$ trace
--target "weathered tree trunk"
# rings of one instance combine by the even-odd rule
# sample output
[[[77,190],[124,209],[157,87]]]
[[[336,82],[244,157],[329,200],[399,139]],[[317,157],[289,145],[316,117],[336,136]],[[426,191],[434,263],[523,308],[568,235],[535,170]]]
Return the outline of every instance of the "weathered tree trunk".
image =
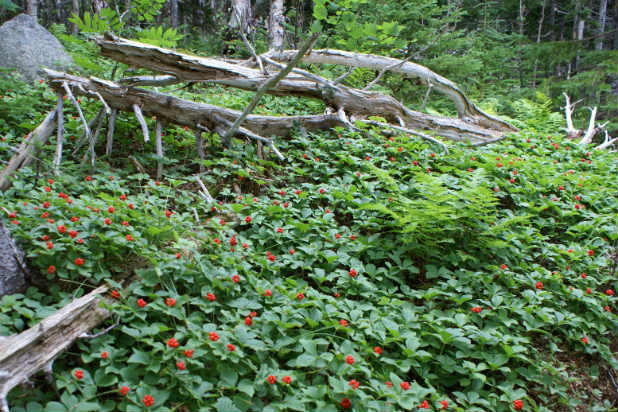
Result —
[[[599,27],[598,29],[599,35],[595,46],[596,50],[603,50],[603,45],[604,38],[603,36],[605,29],[607,17],[607,10],[608,0],[600,0],[599,17],[598,23]]]
[[[517,131],[513,126],[502,120],[483,112],[451,81],[437,74],[424,66],[409,62],[403,62],[397,59],[374,55],[357,53],[339,50],[323,49],[312,51],[303,57],[303,62],[310,64],[331,64],[367,68],[372,70],[379,71],[386,67],[390,67],[390,71],[402,74],[408,77],[415,77],[420,78],[433,85],[433,89],[444,94],[454,102],[458,111],[459,118],[466,122],[501,131]],[[295,50],[286,50],[280,56],[281,60],[287,61],[295,55]]]
[[[88,294],[70,303],[52,315],[46,318],[33,327],[19,334],[0,340],[0,399],[2,404],[0,410],[8,412],[6,398],[11,389],[21,383],[34,374],[42,369],[51,374],[54,359],[62,352],[70,347],[73,342],[98,325],[111,315],[101,304],[99,296],[107,291],[107,287],[101,286]]]
[[[284,31],[283,26],[284,4],[283,0],[271,0],[270,5],[270,9],[268,29],[269,41],[269,50],[275,52],[275,55],[284,50]]]
[[[365,67],[375,70],[391,67],[393,71],[422,78],[432,83],[435,89],[448,95],[457,105],[461,119],[455,119],[429,115],[410,110],[390,96],[379,93],[353,89],[305,72],[289,75],[267,92],[276,95],[294,95],[321,99],[329,106],[355,116],[381,116],[392,122],[404,123],[405,127],[432,130],[445,137],[457,140],[490,140],[516,129],[505,122],[482,112],[453,83],[422,66],[394,59],[335,50],[317,50],[304,55],[303,61],[309,63],[321,63]],[[101,54],[126,64],[172,74],[180,81],[209,81],[255,92],[268,78],[261,71],[214,59],[191,56],[145,44],[107,36],[95,39],[101,48]],[[298,53],[294,49],[279,54],[283,60],[289,61]]]
[[[251,31],[250,20],[251,22],[251,6],[249,0],[232,0],[232,8],[229,23],[230,27],[234,28],[238,27],[244,33],[250,33]],[[240,26],[238,20],[238,19],[240,19]]]
[[[537,37],[536,40],[537,47],[539,47],[541,43],[541,39],[543,24],[545,16],[545,12],[547,0],[543,0],[541,14],[538,23]],[[539,59],[535,58],[533,73],[533,88],[536,88],[536,84],[538,64],[538,60]]]
[[[92,0],[93,9],[96,14],[100,16],[100,13],[103,8],[107,7],[105,0]]]
[[[170,4],[170,24],[173,28],[177,28],[178,26],[178,0],[169,0]]]
[[[72,0],[72,13],[78,16],[80,15],[79,8],[79,0]],[[72,24],[72,33],[73,35],[77,35],[78,33],[78,28],[77,24],[73,23]]]
[[[35,18],[35,19],[38,18],[38,0],[27,0],[26,3],[26,14],[27,14]]]

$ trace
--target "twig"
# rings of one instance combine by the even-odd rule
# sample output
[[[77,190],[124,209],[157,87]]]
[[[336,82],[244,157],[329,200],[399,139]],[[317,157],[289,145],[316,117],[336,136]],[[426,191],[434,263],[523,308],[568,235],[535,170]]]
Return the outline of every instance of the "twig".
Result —
[[[209,204],[214,202],[215,201],[212,197],[207,189],[201,180],[198,175],[195,175],[195,179],[198,183],[202,191],[201,195],[205,197],[205,198]]]
[[[111,114],[111,110],[110,108],[99,92],[94,92],[94,93],[99,99],[103,105],[107,114]]]
[[[64,131],[63,116],[63,97],[61,93],[57,93],[57,139],[56,152],[54,162],[56,173],[59,171],[62,156],[63,140]]]
[[[92,138],[90,129],[86,120],[79,104],[73,95],[67,83],[63,81],[63,87],[67,94],[67,95],[70,99],[77,110],[81,120],[82,120],[87,137]]]
[[[142,113],[141,109],[137,104],[133,104],[133,109],[136,116],[141,126],[144,137],[144,142],[148,142],[149,140],[149,134],[148,127]]]
[[[91,340],[99,337],[104,335],[108,333],[120,324],[120,317],[118,316],[115,323],[114,324],[95,334],[91,334],[85,333],[79,336],[79,338]]]
[[[288,75],[291,70],[299,63],[303,56],[313,45],[319,36],[319,33],[314,33],[303,45],[296,55],[288,65],[274,77],[272,77],[258,89],[253,99],[247,106],[243,112],[236,120],[231,127],[221,139],[226,146],[230,138],[236,131],[240,125],[244,120],[255,108],[264,94],[271,88],[277,84],[281,79]]]
[[[335,84],[335,85],[341,82],[346,79],[349,75],[351,75],[356,68],[355,66],[350,66],[346,72],[333,80],[333,84]]]
[[[89,136],[84,129],[84,131],[80,137],[80,139],[76,145],[76,147],[72,153],[74,155],[79,152],[82,147],[84,143],[89,142]],[[104,110],[102,109],[97,112],[95,117],[91,119],[91,120],[88,124],[89,130],[96,128],[99,123],[102,115],[103,117]]]
[[[372,81],[366,86],[361,90],[366,91],[368,90],[376,84],[388,70],[391,70],[400,67],[414,57],[412,54],[403,60],[388,66],[384,67],[373,81]]]
[[[113,141],[115,124],[116,118],[118,113],[118,109],[113,109],[111,115],[108,120],[107,136],[106,149],[106,156],[110,156],[112,152]]]
[[[292,68],[292,72],[300,75],[318,83],[330,87],[337,88],[335,84],[327,79],[304,70],[297,68]],[[269,58],[263,55],[263,60],[270,64],[280,68],[284,68],[284,65]]]
[[[428,82],[428,88],[422,103],[421,110],[423,113],[425,110],[426,104],[433,87],[433,84],[430,82]]]
[[[239,32],[242,39],[245,44],[249,50],[251,54],[256,61],[259,67],[261,72],[265,75],[270,75],[265,69],[263,65],[262,60],[256,53],[250,42],[248,40],[244,33],[241,19],[239,15],[238,10],[235,10],[234,16],[235,16],[239,24]]]
[[[368,124],[395,129],[421,138],[428,141],[432,142],[442,147],[446,154],[450,154],[449,153],[448,147],[442,142],[428,135],[409,129],[389,124],[381,122],[369,120],[358,120],[363,123]]]
[[[194,217],[196,224],[199,224],[200,220],[199,222],[199,216],[197,211],[196,208],[193,207],[192,209],[194,216]]]
[[[163,170],[163,158],[164,154],[162,142],[162,137],[163,121],[157,119],[155,129],[156,144],[157,166],[157,171],[156,176],[158,181],[161,178]]]
[[[200,173],[205,171],[204,160],[205,159],[205,155],[203,149],[203,143],[201,135],[202,131],[196,128],[194,134],[195,132],[195,138],[198,155],[200,159],[200,166],[199,164]]]

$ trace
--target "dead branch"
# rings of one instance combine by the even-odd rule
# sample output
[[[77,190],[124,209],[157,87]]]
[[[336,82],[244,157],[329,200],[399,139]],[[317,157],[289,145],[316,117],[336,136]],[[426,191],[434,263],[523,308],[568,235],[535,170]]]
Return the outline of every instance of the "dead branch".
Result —
[[[0,191],[4,191],[10,187],[11,183],[9,179],[19,168],[28,166],[34,158],[40,147],[46,143],[53,132],[56,128],[58,111],[54,108],[46,117],[38,127],[26,137],[17,150],[16,154],[10,159],[8,164],[0,173]]]
[[[157,119],[155,129],[156,146],[157,164],[157,181],[161,178],[163,170],[163,158],[164,154],[162,142],[162,137],[163,121]]]
[[[284,78],[267,92],[274,95],[292,95],[316,98],[324,101],[326,105],[337,109],[343,106],[347,114],[357,117],[379,116],[396,123],[398,115],[408,128],[432,130],[441,135],[456,140],[468,140],[472,141],[491,140],[515,129],[507,123],[482,112],[450,81],[439,76],[424,67],[407,62],[395,70],[412,75],[428,78],[437,89],[451,93],[463,114],[462,119],[456,119],[430,115],[410,110],[390,96],[380,93],[363,91],[334,83],[315,75],[308,77],[308,72],[302,72],[298,69]],[[207,81],[246,90],[256,91],[269,79],[258,70],[245,67],[241,65],[214,59],[187,55],[170,50],[114,37],[108,34],[95,39],[103,55],[124,63],[174,75],[180,81]],[[400,60],[338,51],[321,50],[308,53],[303,56],[303,61],[309,63],[328,63],[371,68],[377,70],[400,63]],[[285,61],[291,60],[297,52],[284,51],[282,55]]]
[[[136,117],[141,126],[143,135],[144,137],[144,142],[148,142],[149,140],[149,134],[148,127],[142,113],[142,111],[138,104],[134,103],[132,107]]]
[[[82,297],[75,300],[29,329],[21,333],[2,340],[0,348],[0,397],[3,401],[2,409],[8,411],[8,406],[6,398],[11,389],[21,383],[40,370],[51,367],[51,362],[62,352],[70,347],[74,341],[85,333],[98,325],[111,315],[102,305],[98,295],[104,294],[108,289],[104,285]]]
[[[243,41],[260,68],[260,70],[264,75],[268,75],[268,73],[265,69],[262,63],[262,59],[257,54],[249,41],[246,36],[243,29],[242,20],[239,14],[239,10],[236,9],[234,14],[239,24],[239,32]]]
[[[83,123],[85,132],[87,137],[91,139],[91,132],[87,121],[86,120],[79,104],[75,98],[68,85],[69,84],[63,83],[63,87],[67,95],[75,107],[78,112],[79,116]]]
[[[383,67],[382,69],[376,77],[375,79],[365,86],[362,90],[368,90],[372,88],[382,77],[387,71],[390,71],[398,68],[409,61],[414,57],[414,55],[410,55],[405,59],[401,61],[388,66]]]
[[[360,120],[360,122],[367,124],[375,125],[376,126],[389,128],[393,129],[398,130],[411,135],[416,136],[440,146],[444,151],[447,155],[449,152],[448,147],[442,142],[428,135],[412,130],[376,121],[366,120]]]
[[[215,200],[214,200],[205,186],[198,175],[195,175],[195,179],[199,185],[202,191],[200,193],[205,199],[208,203],[209,204],[213,203]]]
[[[57,142],[55,156],[54,160],[54,164],[56,172],[59,170],[62,156],[63,140],[64,133],[63,114],[63,98],[62,93],[57,93],[57,109],[56,107],[57,115]]]
[[[435,89],[447,95],[457,106],[460,118],[484,127],[505,131],[517,131],[514,127],[507,122],[485,113],[476,106],[454,83],[423,66],[414,63],[402,61],[397,59],[368,54],[363,54],[338,50],[322,49],[312,51],[303,57],[303,62],[311,64],[330,64],[369,68],[373,70],[380,70],[386,67],[392,66],[391,71],[411,77],[418,77],[431,82]],[[296,51],[292,50],[286,50],[277,56],[279,60],[289,61]]]
[[[112,152],[113,140],[115,125],[115,123],[118,111],[115,107],[112,111],[111,115],[108,120],[107,134],[106,151],[106,156],[110,156]]]
[[[597,107],[595,106],[594,108],[590,109],[591,111],[588,128],[579,143],[579,145],[584,145],[589,144],[591,143],[594,136],[596,134],[595,123],[597,111]]]
[[[282,79],[287,76],[294,67],[298,64],[302,57],[312,46],[319,36],[319,33],[315,33],[307,39],[296,55],[285,68],[276,75],[270,78],[259,88],[251,101],[239,117],[234,122],[230,128],[222,138],[223,143],[226,144],[233,135],[249,113],[253,111],[265,93],[274,86]]]
[[[179,83],[180,81],[176,76],[170,75],[161,75],[159,76],[137,76],[120,79],[118,82],[122,84],[125,84],[130,87],[137,86],[165,86]]]

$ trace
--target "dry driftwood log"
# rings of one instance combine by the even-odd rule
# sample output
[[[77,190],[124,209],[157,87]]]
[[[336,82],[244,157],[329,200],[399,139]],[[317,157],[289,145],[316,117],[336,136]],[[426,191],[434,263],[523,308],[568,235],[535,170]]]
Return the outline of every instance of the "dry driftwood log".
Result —
[[[360,90],[341,85],[322,77],[296,69],[267,92],[274,95],[293,95],[320,99],[337,112],[357,117],[380,116],[391,122],[412,129],[430,130],[442,136],[455,140],[475,143],[494,140],[516,130],[509,124],[482,112],[450,81],[421,66],[406,61],[397,70],[405,70],[405,74],[419,76],[433,84],[433,88],[446,94],[454,100],[460,113],[460,118],[451,118],[431,115],[411,110],[390,96],[381,93]],[[157,76],[135,77],[124,80],[130,85],[146,85],[169,84],[182,81],[205,81],[256,92],[269,77],[259,70],[212,58],[193,56],[146,44],[119,38],[107,34],[96,39],[102,55],[132,66],[140,67],[167,74],[167,76]],[[371,55],[364,55],[338,51],[322,51],[312,51],[303,57],[304,62],[314,62],[313,56],[325,56],[329,58],[317,61],[332,64],[344,64],[352,66],[383,68],[399,61]],[[290,61],[298,51],[285,51],[281,56]]]
[[[111,315],[101,304],[99,296],[108,290],[106,286],[101,286],[88,294],[72,302],[43,320],[35,326],[21,333],[0,340],[0,396],[2,412],[9,412],[6,397],[11,389],[21,383],[34,374],[41,370],[51,372],[53,361],[58,355],[72,345],[75,340],[85,336],[87,332],[101,323]]]

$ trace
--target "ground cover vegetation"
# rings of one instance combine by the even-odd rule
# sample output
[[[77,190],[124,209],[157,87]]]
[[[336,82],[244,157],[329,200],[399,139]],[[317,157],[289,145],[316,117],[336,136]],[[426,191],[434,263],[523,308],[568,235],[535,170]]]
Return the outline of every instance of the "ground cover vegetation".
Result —
[[[500,142],[478,147],[447,141],[448,151],[410,135],[392,133],[362,123],[313,134],[297,128],[275,142],[287,160],[281,161],[267,151],[262,157],[253,142],[237,139],[224,148],[216,134],[204,133],[205,172],[200,173],[193,130],[170,125],[164,129],[165,157],[155,156],[155,142],[144,143],[137,119],[122,113],[117,118],[112,155],[106,157],[104,145],[97,146],[96,171],[84,163],[83,126],[73,106],[65,103],[65,153],[59,174],[53,172],[54,140],[40,148],[36,161],[16,174],[11,188],[0,194],[3,221],[24,249],[32,276],[27,291],[0,299],[0,336],[22,332],[63,306],[103,284],[111,289],[104,302],[113,315],[103,326],[119,325],[97,339],[81,340],[55,360],[51,382],[40,374],[9,392],[11,411],[389,411],[411,410],[494,411],[616,411],[616,302],[618,254],[618,161],[615,151],[597,150],[566,138],[559,100],[563,91],[600,109],[598,115],[616,135],[616,45],[611,0],[601,37],[579,38],[570,31],[584,18],[588,35],[598,36],[600,12],[591,2],[414,2],[318,1],[286,4],[286,43],[296,45],[310,29],[323,33],[317,45],[413,59],[456,81],[489,112],[496,113],[521,129]],[[104,59],[87,36],[110,29],[126,37],[199,54],[250,56],[222,1],[198,8],[191,2],[137,1],[130,3],[129,13],[120,18],[127,3],[76,13],[40,9],[40,16],[70,52],[84,74],[108,78],[149,73]],[[23,139],[56,105],[56,95],[43,80],[29,85],[8,70],[0,75],[0,161],[7,162]],[[456,114],[452,103],[401,75],[387,72],[376,88],[429,113]],[[220,86],[159,87],[182,98],[243,110],[254,94]],[[266,95],[254,112],[258,114],[320,114],[326,109],[320,100]],[[360,89],[376,78],[376,71],[356,68],[344,82]],[[257,22],[248,34],[258,53],[268,50],[267,31]],[[102,108],[98,98],[79,99],[88,120]],[[310,67],[330,79],[344,74],[344,67]],[[198,195],[197,173],[215,199],[211,204]],[[1,17],[19,12],[17,4],[0,0]],[[256,22],[266,13],[267,2],[252,4]],[[576,124],[587,120],[588,110],[575,111]],[[163,162],[164,176],[156,180],[157,162]],[[154,131],[155,119],[145,119]]]
[[[557,134],[526,132],[497,144],[474,149],[450,144],[450,155],[402,134],[388,137],[370,128],[309,135],[297,130],[289,140],[277,142],[289,161],[283,164],[270,157],[260,161],[252,146],[238,140],[227,150],[214,137],[206,147],[207,184],[218,203],[208,204],[196,195],[196,184],[185,176],[199,167],[192,156],[192,134],[179,127],[166,130],[170,172],[160,182],[134,170],[126,157],[131,153],[151,171],[156,164],[148,146],[129,136],[139,132],[136,122],[128,118],[117,128],[130,134],[116,145],[121,152],[101,161],[95,174],[77,161],[68,162],[57,177],[47,173],[54,146],[42,148],[40,166],[24,169],[1,200],[9,227],[28,253],[29,264],[40,275],[26,293],[2,298],[2,334],[15,333],[29,327],[63,304],[104,282],[112,288],[108,303],[120,326],[101,338],[81,342],[55,362],[55,389],[39,379],[34,388],[16,388],[9,397],[14,410],[316,410],[395,410],[419,408],[461,410],[508,410],[520,407],[541,411],[585,405],[591,410],[608,410],[614,399],[597,389],[582,393],[573,388],[582,379],[606,383],[606,371],[615,367],[612,342],[615,335],[615,256],[617,215],[616,154],[605,151],[590,151]],[[15,89],[2,99],[2,107],[28,117],[16,104],[26,99],[53,104],[54,96],[42,83],[32,87],[12,80]],[[3,131],[3,157],[22,136],[15,119]],[[72,136],[79,136],[78,121],[66,125]],[[280,103],[265,101],[265,113]],[[227,98],[249,99],[240,92]]]

